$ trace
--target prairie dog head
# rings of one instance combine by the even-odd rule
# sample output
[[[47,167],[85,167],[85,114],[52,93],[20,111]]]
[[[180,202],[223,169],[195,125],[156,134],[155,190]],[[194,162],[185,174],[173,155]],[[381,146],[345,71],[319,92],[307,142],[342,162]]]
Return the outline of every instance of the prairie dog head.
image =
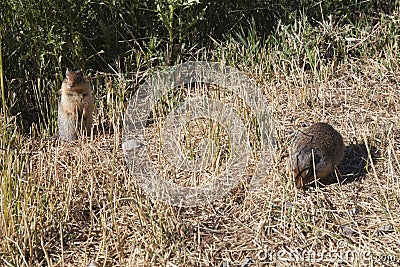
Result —
[[[292,164],[292,170],[295,176],[295,183],[297,188],[301,188],[314,180],[314,173],[316,176],[316,178],[322,178],[328,175],[332,172],[334,167],[333,160],[317,150],[311,149],[297,150],[292,156],[291,160]]]
[[[76,71],[68,70],[66,72],[66,77],[64,81],[68,86],[69,87],[74,87],[86,82],[86,81],[83,75],[83,72],[80,70]]]
[[[84,76],[82,71],[80,70],[75,71],[71,70],[67,70],[66,73],[66,77],[63,82],[61,91],[67,91],[65,90],[71,91],[75,91],[79,93],[79,91],[87,92],[90,91],[90,87]]]

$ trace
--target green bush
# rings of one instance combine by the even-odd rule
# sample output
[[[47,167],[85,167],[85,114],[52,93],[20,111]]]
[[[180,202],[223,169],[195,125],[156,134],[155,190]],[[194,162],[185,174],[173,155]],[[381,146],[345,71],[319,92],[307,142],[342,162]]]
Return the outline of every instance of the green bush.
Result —
[[[80,1],[12,0],[0,2],[0,30],[3,46],[3,72],[5,83],[6,94],[12,114],[20,114],[19,119],[25,123],[27,130],[33,122],[45,123],[49,121],[55,114],[54,106],[61,80],[66,68],[84,69],[88,72],[137,72],[139,68],[147,68],[154,65],[171,64],[184,60],[186,55],[195,50],[204,47],[214,49],[214,40],[222,41],[228,40],[237,33],[245,35],[249,32],[253,34],[253,39],[270,40],[278,30],[277,25],[291,25],[297,23],[304,16],[311,27],[316,27],[331,14],[338,26],[348,24],[357,25],[361,18],[372,25],[377,22],[383,14],[391,14],[396,6],[392,1],[353,1],[347,0],[316,1],[304,0],[298,1],[250,0],[216,1],[184,0],[156,0],[114,1],[86,0]],[[330,48],[333,54],[343,53],[342,46]],[[54,132],[54,124],[42,126]],[[256,36],[251,28],[251,24],[256,26]],[[316,50],[311,46],[310,51]]]

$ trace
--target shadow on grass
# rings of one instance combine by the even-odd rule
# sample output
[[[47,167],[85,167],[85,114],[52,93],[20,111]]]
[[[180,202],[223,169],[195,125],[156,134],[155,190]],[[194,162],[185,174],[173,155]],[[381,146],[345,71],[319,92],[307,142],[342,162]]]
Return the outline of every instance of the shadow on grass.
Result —
[[[338,168],[340,175],[339,181],[332,181],[331,183],[339,182],[341,184],[346,184],[363,179],[368,172],[370,168],[371,164],[371,160],[375,165],[376,160],[379,155],[377,148],[374,146],[370,146],[368,150],[367,146],[363,143],[359,144],[351,144],[345,147],[345,154],[341,164]]]
[[[343,185],[355,182],[363,179],[368,172],[371,164],[371,158],[373,163],[376,163],[376,160],[379,155],[376,147],[372,146],[367,149],[366,145],[363,143],[361,144],[351,144],[345,147],[345,152],[344,157],[341,163],[338,167],[339,174],[337,175],[333,174],[325,179],[318,182],[320,186],[325,186],[338,183]]]
[[[368,172],[371,164],[371,160],[375,164],[378,156],[379,156],[377,148],[374,146],[369,147],[369,151],[365,144],[352,144],[346,147],[344,158],[341,165],[338,168],[341,175],[340,183],[345,184],[353,182],[362,179]]]

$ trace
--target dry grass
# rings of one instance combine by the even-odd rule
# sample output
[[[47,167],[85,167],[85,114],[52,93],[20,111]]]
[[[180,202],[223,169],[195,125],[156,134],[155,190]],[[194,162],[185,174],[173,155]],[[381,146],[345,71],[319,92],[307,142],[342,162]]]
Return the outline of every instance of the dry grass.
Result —
[[[1,193],[0,238],[0,261],[9,266],[86,266],[92,261],[101,266],[263,266],[270,262],[272,266],[328,266],[375,266],[382,260],[385,265],[396,265],[390,260],[400,261],[399,205],[400,193],[400,90],[397,79],[400,75],[400,67],[395,64],[398,59],[380,61],[370,58],[355,60],[347,59],[344,63],[333,66],[322,64],[317,71],[300,71],[296,61],[289,62],[286,70],[276,68],[270,77],[265,75],[263,61],[268,59],[261,54],[261,61],[245,71],[259,82],[273,112],[277,142],[277,157],[257,194],[247,189],[255,165],[252,160],[246,170],[247,176],[228,194],[212,204],[194,208],[181,208],[159,203],[145,195],[128,172],[121,146],[121,117],[124,111],[121,103],[106,102],[117,109],[112,118],[111,133],[102,133],[103,127],[98,124],[99,134],[70,144],[62,144],[33,136],[31,140],[14,133],[13,142],[17,148],[9,148],[4,155]],[[343,136],[346,146],[346,157],[339,169],[342,176],[341,182],[302,191],[296,190],[290,173],[286,169],[288,152],[294,132],[305,125],[318,121],[330,122]],[[309,258],[318,260],[322,255],[326,261],[314,263]],[[98,122],[108,116],[103,113],[99,113]],[[154,128],[153,137],[158,137]]]
[[[384,67],[371,59],[345,65],[332,76],[318,80],[305,72],[302,77],[280,76],[265,82],[265,94],[275,111],[279,159],[265,178],[261,191],[256,194],[249,192],[245,180],[226,196],[211,205],[195,208],[178,208],[154,202],[141,192],[127,171],[121,147],[121,135],[117,127],[113,135],[101,134],[90,140],[85,139],[71,144],[60,144],[56,142],[30,140],[18,153],[26,155],[21,176],[12,181],[17,191],[12,191],[17,201],[4,206],[17,209],[24,214],[4,222],[3,229],[19,228],[24,234],[35,233],[35,237],[25,236],[19,251],[23,254],[27,265],[86,266],[91,260],[105,266],[222,266],[239,266],[248,257],[256,261],[250,266],[261,266],[268,261],[261,252],[277,253],[281,250],[302,252],[315,251],[318,257],[325,251],[345,251],[371,252],[376,258],[380,255],[400,256],[399,219],[399,149],[400,105],[398,97],[400,92],[395,79],[400,70],[384,72]],[[347,146],[346,155],[340,170],[345,181],[343,185],[336,183],[302,192],[295,189],[290,174],[286,172],[285,164],[293,131],[313,121],[327,121],[343,134]],[[278,254],[269,254],[275,265],[281,266],[294,264],[277,259]],[[346,224],[356,232],[348,235],[342,234],[338,228]],[[23,238],[10,235],[2,242],[8,246],[16,245],[13,239]],[[393,225],[393,231],[379,231],[384,225]],[[337,248],[340,240],[346,241],[347,248]],[[2,254],[3,260],[17,256]],[[343,265],[358,265],[353,261]],[[29,244],[38,239],[36,245]],[[357,68],[356,73],[350,67]],[[306,261],[298,265],[307,265]]]

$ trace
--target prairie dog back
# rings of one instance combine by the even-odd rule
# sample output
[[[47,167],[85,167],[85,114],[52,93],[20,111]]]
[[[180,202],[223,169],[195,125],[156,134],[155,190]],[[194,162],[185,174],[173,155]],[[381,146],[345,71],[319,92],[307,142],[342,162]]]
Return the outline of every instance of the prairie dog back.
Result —
[[[307,184],[314,180],[314,175],[318,178],[324,178],[330,175],[334,170],[335,166],[339,165],[344,155],[344,146],[343,139],[340,133],[335,130],[332,126],[326,123],[318,122],[299,132],[293,144],[292,155],[290,161],[291,167],[295,177],[296,188],[302,188]]]

